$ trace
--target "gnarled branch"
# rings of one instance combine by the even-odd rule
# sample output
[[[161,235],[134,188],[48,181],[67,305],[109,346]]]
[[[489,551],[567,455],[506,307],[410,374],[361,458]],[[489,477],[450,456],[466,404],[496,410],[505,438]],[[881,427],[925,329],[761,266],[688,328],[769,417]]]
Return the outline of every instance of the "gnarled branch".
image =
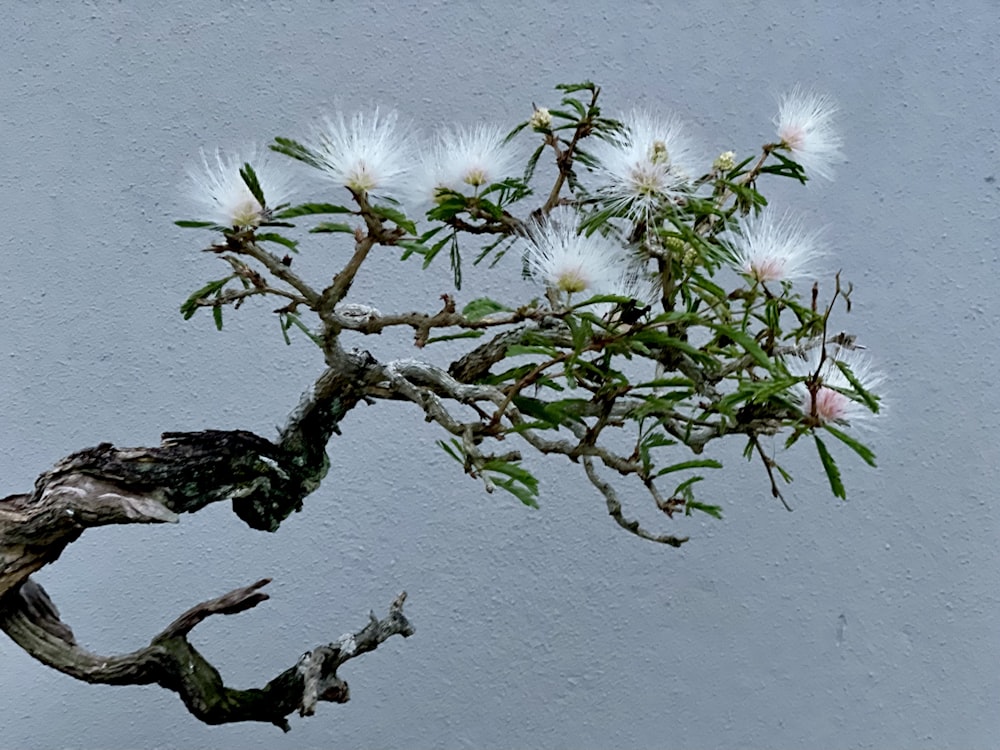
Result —
[[[405,591],[393,602],[386,617],[379,620],[372,612],[368,625],[329,644],[320,645],[300,657],[295,664],[260,688],[240,690],[226,687],[220,674],[186,639],[192,629],[211,615],[234,614],[248,610],[270,597],[260,590],[269,582],[268,578],[192,607],[151,640],[149,645],[130,653],[111,656],[94,655],[77,644],[71,628],[60,620],[58,611],[42,587],[30,579],[0,600],[0,626],[21,648],[43,663],[75,678],[92,684],[134,685],[157,684],[178,694],[192,715],[209,724],[255,721],[275,724],[287,732],[290,728],[286,717],[297,710],[303,716],[313,715],[318,701],[341,703],[349,701],[349,686],[336,672],[344,662],[375,649],[392,635],[411,636],[415,630],[402,612]]]

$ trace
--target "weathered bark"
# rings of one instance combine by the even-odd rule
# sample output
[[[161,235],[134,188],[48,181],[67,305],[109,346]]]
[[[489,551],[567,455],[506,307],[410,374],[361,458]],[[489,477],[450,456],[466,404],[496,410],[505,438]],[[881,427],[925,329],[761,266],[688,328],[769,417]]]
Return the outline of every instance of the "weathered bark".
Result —
[[[180,513],[193,513],[216,501],[232,499],[234,512],[252,528],[273,531],[293,512],[301,509],[304,497],[317,488],[328,470],[327,443],[345,414],[362,399],[365,387],[380,369],[368,354],[336,351],[337,358],[304,398],[275,443],[247,431],[210,431],[163,434],[160,447],[118,448],[106,443],[70,455],[37,479],[33,492],[0,499],[0,627],[22,648],[41,662],[84,682],[122,685],[154,683],[178,693],[190,713],[209,724],[258,720],[289,729],[285,717],[294,711],[311,716],[318,701],[347,702],[350,691],[336,671],[343,662],[372,650],[392,635],[410,636],[414,630],[401,611],[406,593],[397,598],[385,619],[373,616],[367,626],[335,643],[318,646],[260,689],[238,690],[226,687],[217,670],[186,640],[191,628],[212,614],[232,614],[252,608],[269,597],[260,591],[267,579],[191,608],[142,649],[126,654],[106,657],[92,654],[77,644],[70,627],[61,621],[53,603],[30,575],[55,559],[89,527],[113,524],[177,522]]]
[[[30,579],[0,600],[0,626],[19,646],[49,666],[84,682],[120,685],[156,684],[178,693],[188,710],[201,721],[211,724],[251,721],[270,723],[289,731],[287,716],[297,710],[302,716],[313,715],[318,701],[341,703],[349,701],[349,685],[336,674],[339,666],[350,659],[374,649],[392,635],[410,636],[414,631],[402,612],[405,592],[392,603],[388,616],[380,620],[372,614],[367,626],[337,642],[317,647],[300,657],[295,664],[258,689],[239,690],[226,687],[218,671],[187,641],[187,634],[204,619],[215,614],[234,614],[251,608],[270,597],[259,590],[269,582],[268,578],[191,608],[150,641],[150,645],[128,654],[101,657],[78,646],[71,629],[59,619],[58,611],[41,586]]]

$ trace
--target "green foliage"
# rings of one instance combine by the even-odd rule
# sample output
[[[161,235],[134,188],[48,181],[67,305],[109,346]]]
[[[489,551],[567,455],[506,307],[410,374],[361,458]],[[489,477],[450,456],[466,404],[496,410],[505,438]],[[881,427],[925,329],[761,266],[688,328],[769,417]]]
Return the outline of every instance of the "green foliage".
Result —
[[[346,207],[334,204],[322,203],[306,203],[291,207],[278,212],[274,218],[283,219],[287,219],[305,216],[331,214],[356,213],[355,211]]]
[[[189,320],[202,305],[197,304],[197,303],[210,297],[220,297],[226,285],[236,277],[231,275],[224,278],[210,282],[190,295],[181,306],[180,310],[185,320]],[[221,312],[215,318],[217,328],[221,329]],[[214,310],[219,310],[219,307],[215,307]]]
[[[344,327],[368,335],[392,326],[411,326],[418,347],[441,342],[467,348],[447,374],[411,382],[421,397],[406,396],[453,436],[439,445],[492,492],[498,486],[532,507],[537,506],[539,484],[505,440],[584,463],[648,491],[664,514],[701,512],[719,519],[722,508],[694,497],[704,478],[693,471],[723,467],[711,453],[712,441],[738,436],[746,441],[746,458],[760,461],[774,497],[792,476],[761,448],[760,436],[786,433],[786,449],[811,434],[833,495],[846,497],[840,470],[819,433],[829,433],[872,467],[876,456],[837,414],[820,414],[805,402],[823,387],[877,414],[880,398],[870,390],[863,367],[856,371],[836,357],[838,342],[827,334],[834,307],[850,309],[850,287],[837,276],[804,293],[790,280],[746,273],[732,238],[745,227],[740,217],[773,212],[764,190],[772,177],[805,183],[809,176],[784,144],[768,143],[746,157],[728,153],[659,194],[653,181],[643,186],[642,210],[610,189],[601,162],[617,144],[636,136],[627,123],[604,116],[601,88],[588,81],[557,86],[551,107],[533,105],[531,118],[512,126],[505,141],[523,143],[524,168],[490,185],[437,187],[433,203],[419,221],[394,199],[352,192],[347,206],[321,200],[267,207],[259,227],[220,227],[204,221],[178,221],[177,226],[220,231],[222,240],[208,249],[230,264],[234,272],[195,291],[180,308],[186,320],[200,307],[210,307],[216,326],[222,328],[222,307],[238,307],[246,296],[281,293],[280,332],[287,344],[294,327],[329,356]],[[375,245],[400,247],[402,260],[419,258],[424,269],[447,254],[455,289],[503,264],[523,272],[525,299],[506,299],[499,293],[471,298],[458,315],[452,294],[441,294],[442,308],[424,299],[423,312],[398,312],[357,323],[329,314],[339,303],[356,299],[351,283]],[[537,226],[556,217],[575,217],[578,235],[621,255],[617,270],[634,283],[544,285],[539,266],[567,248],[541,248]],[[292,270],[292,257],[269,253],[306,250],[308,236],[318,245],[342,243],[354,253],[335,254],[328,287],[310,291]],[[275,138],[271,150],[314,167],[323,167],[323,158],[295,139]],[[648,163],[631,169],[644,180],[673,158],[666,143],[651,142]],[[818,372],[804,373],[801,354],[822,351],[837,379],[826,385]],[[248,189],[264,207],[265,187],[249,163],[238,173]],[[302,218],[311,220],[298,234],[274,231]],[[587,473],[613,509],[618,502],[595,477]],[[387,398],[392,385],[378,383],[371,398]],[[668,495],[658,483],[679,481]],[[580,279],[592,270],[580,259]],[[449,411],[443,420],[433,404]]]
[[[509,308],[487,297],[482,297],[471,301],[462,309],[462,315],[472,321],[477,321],[497,312],[510,312]]]

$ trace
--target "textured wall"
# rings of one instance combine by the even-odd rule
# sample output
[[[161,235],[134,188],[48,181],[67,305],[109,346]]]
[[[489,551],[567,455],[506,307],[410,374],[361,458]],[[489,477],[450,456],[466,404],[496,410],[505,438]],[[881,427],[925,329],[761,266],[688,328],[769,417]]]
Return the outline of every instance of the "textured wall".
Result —
[[[727,518],[678,526],[695,537],[683,550],[662,549],[619,532],[574,468],[554,462],[539,513],[484,494],[432,446],[438,434],[403,406],[357,410],[331,449],[335,468],[326,486],[275,536],[250,532],[221,505],[173,527],[92,530],[40,577],[83,642],[105,652],[133,649],[190,604],[263,576],[274,576],[271,601],[246,615],[209,620],[194,636],[237,685],[276,673],[307,648],[351,628],[405,587],[418,636],[392,642],[344,670],[355,696],[348,706],[326,706],[287,736],[268,726],[203,727],[187,715],[174,695],[155,688],[88,687],[48,670],[0,639],[0,747],[736,747],[986,747],[1000,734],[997,466],[997,238],[1000,234],[998,24],[995,2],[833,3],[735,2],[724,5],[635,3],[307,2],[173,3],[17,4],[5,10],[0,97],[0,199],[5,219],[0,254],[1,495],[23,490],[58,457],[103,439],[127,446],[156,443],[160,430],[243,427],[270,435],[316,370],[315,356],[302,342],[286,348],[264,306],[249,306],[218,335],[206,318],[183,323],[176,305],[216,269],[172,219],[190,215],[179,188],[196,149],[301,133],[306,122],[336,105],[391,104],[418,123],[523,118],[531,102],[549,103],[553,83],[590,77],[606,86],[608,107],[658,106],[686,117],[709,152],[753,149],[770,135],[776,95],[799,82],[829,93],[840,103],[848,160],[834,185],[780,186],[772,195],[826,225],[847,276],[856,283],[855,312],[842,325],[858,332],[890,375],[891,413],[875,439],[881,467],[875,472],[842,454],[851,501],[834,501],[807,450],[795,456],[794,514],[772,501],[758,467],[736,462],[714,486]],[[446,285],[443,268],[421,273],[386,256],[359,280],[358,289],[390,297],[387,308],[430,306]],[[329,269],[326,247],[302,262]]]

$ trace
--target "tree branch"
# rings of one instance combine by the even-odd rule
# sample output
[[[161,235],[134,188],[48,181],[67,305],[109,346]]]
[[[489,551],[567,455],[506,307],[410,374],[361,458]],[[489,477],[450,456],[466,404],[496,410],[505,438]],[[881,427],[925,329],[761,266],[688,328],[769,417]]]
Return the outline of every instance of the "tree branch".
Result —
[[[128,654],[109,656],[94,655],[77,644],[71,629],[60,620],[58,611],[42,587],[30,579],[0,600],[0,629],[4,630],[19,646],[41,662],[79,680],[95,684],[132,685],[157,684],[178,694],[190,712],[208,725],[249,721],[272,723],[288,732],[290,728],[286,717],[296,710],[303,716],[313,715],[318,701],[346,703],[350,696],[347,683],[337,675],[338,668],[350,659],[373,650],[394,634],[409,637],[415,630],[403,614],[404,592],[393,602],[386,617],[379,620],[372,612],[369,623],[358,631],[343,636],[336,642],[318,646],[301,657],[294,665],[258,689],[239,690],[226,687],[219,673],[186,639],[193,627],[213,615],[235,614],[252,608],[270,597],[260,590],[269,582],[267,578],[191,608],[150,641],[150,645]]]

